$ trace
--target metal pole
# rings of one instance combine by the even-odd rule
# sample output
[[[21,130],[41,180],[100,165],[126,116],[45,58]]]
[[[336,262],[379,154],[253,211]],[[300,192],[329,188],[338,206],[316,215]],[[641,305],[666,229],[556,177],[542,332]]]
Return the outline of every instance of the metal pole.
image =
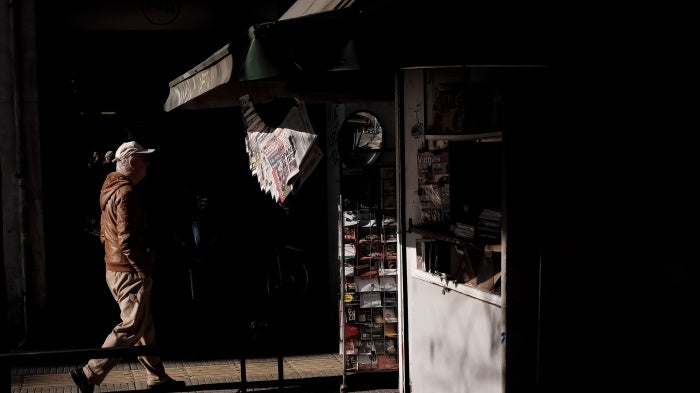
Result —
[[[341,393],[347,392],[348,387],[346,379],[347,375],[347,361],[345,335],[345,310],[344,306],[345,296],[345,263],[344,228],[343,194],[339,192],[338,201],[338,228],[339,260],[340,288],[340,296],[338,305],[339,309],[340,323],[340,335],[342,366],[342,382],[340,388]],[[342,175],[342,164],[341,167],[341,177]]]

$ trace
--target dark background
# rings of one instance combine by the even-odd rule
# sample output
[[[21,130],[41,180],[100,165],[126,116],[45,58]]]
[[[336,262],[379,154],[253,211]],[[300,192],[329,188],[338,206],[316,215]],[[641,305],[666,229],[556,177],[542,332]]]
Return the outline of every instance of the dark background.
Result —
[[[249,171],[240,108],[164,112],[162,108],[168,93],[168,82],[191,68],[228,42],[246,42],[249,25],[278,18],[277,7],[284,12],[291,1],[267,1],[248,5],[231,2],[180,2],[181,12],[170,26],[151,23],[137,7],[153,2],[38,2],[36,7],[46,235],[46,253],[50,310],[48,321],[67,321],[51,327],[53,335],[36,335],[28,345],[42,348],[93,347],[99,345],[118,319],[118,309],[106,288],[100,240],[92,231],[99,216],[98,199],[101,182],[114,165],[89,167],[92,152],[114,151],[122,142],[133,139],[156,151],[152,157],[150,174],[138,187],[146,198],[151,232],[159,253],[154,292],[154,304],[159,344],[170,350],[195,353],[238,349],[251,338],[250,324],[254,321],[269,323],[275,331],[266,331],[255,345],[266,350],[275,346],[274,339],[282,339],[291,351],[335,351],[337,344],[337,323],[334,311],[325,309],[337,291],[328,282],[325,160],[321,162],[309,180],[282,207],[260,190],[257,180]],[[265,280],[273,271],[276,245],[293,244],[304,252],[284,252],[283,263],[293,266],[304,263],[310,275],[308,287],[301,297],[290,294],[271,298]],[[209,204],[201,214],[203,246],[193,246],[191,224],[197,195],[206,195]],[[274,127],[285,107],[272,103],[259,105],[260,115]],[[325,129],[323,108],[308,106],[314,129]],[[194,300],[190,288],[190,266],[194,279]],[[323,135],[318,145],[326,146]]]

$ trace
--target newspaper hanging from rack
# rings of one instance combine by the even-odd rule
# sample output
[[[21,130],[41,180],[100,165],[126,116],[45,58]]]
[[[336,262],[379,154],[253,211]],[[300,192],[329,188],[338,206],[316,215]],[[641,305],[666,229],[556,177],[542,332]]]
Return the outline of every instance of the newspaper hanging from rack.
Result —
[[[261,190],[270,194],[275,201],[284,202],[287,197],[295,191],[299,189],[316,167],[323,156],[321,149],[316,145],[317,136],[312,127],[303,101],[296,99],[296,105],[292,107],[278,126],[274,128],[269,126],[261,119],[248,95],[240,97],[241,108],[246,135],[245,140],[252,175],[257,177]]]

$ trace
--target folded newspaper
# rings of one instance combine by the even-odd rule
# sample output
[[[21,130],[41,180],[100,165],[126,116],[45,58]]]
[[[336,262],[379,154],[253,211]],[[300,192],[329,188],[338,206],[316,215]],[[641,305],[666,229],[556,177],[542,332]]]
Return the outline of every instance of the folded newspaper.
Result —
[[[240,99],[244,125],[246,130],[245,143],[252,175],[257,177],[261,190],[271,195],[276,202],[284,202],[287,197],[301,186],[317,166],[323,156],[321,149],[315,143],[318,137],[312,128],[304,102],[297,99],[296,105],[291,108],[279,125],[274,128],[268,125],[261,119],[248,95],[244,95]]]

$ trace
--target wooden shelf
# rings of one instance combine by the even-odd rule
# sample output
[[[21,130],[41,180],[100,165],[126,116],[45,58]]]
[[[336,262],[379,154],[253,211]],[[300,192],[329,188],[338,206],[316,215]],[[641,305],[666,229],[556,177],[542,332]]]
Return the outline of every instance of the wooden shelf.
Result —
[[[465,141],[488,142],[502,142],[502,131],[497,131],[495,132],[482,133],[468,134],[428,134],[424,135],[424,140],[447,141]]]
[[[470,240],[463,238],[429,229],[419,227],[415,226],[411,226],[409,229],[410,232],[415,232],[430,238],[433,239],[444,241],[463,246],[467,244]]]
[[[494,252],[501,252],[501,244],[490,244],[480,245],[474,242],[473,239],[467,239],[448,233],[437,230],[429,229],[417,226],[410,226],[409,232],[413,232],[418,233],[428,238],[447,242],[461,246],[466,246],[475,249]]]
[[[501,307],[502,301],[500,294],[493,294],[471,286],[446,279],[444,276],[423,271],[416,269],[412,269],[411,276],[426,282],[442,287],[444,292],[453,291]]]

